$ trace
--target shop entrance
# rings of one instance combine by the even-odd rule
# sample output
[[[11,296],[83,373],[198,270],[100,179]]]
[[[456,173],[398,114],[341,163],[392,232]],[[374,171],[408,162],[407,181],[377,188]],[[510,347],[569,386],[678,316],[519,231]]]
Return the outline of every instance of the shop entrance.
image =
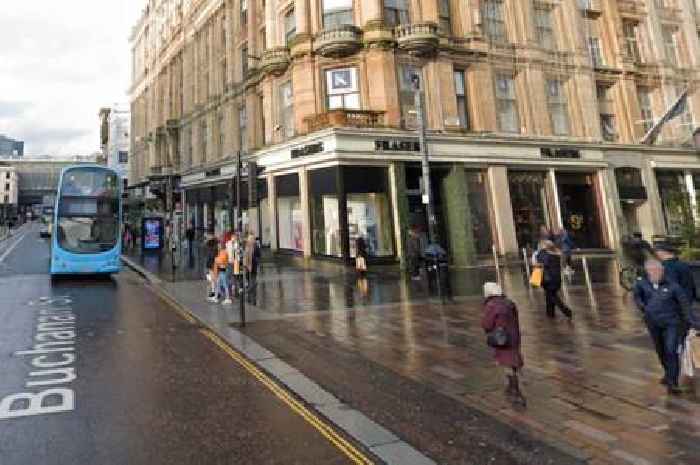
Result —
[[[594,182],[595,174],[577,173],[556,173],[556,179],[563,225],[570,233],[577,247],[591,249],[604,247],[601,226],[600,211],[597,190]]]
[[[526,249],[536,248],[540,237],[539,230],[543,227],[551,229],[550,215],[547,209],[547,196],[545,186],[546,174],[542,172],[509,172],[508,177],[516,236],[519,249],[528,248]]]
[[[416,163],[406,163],[406,192],[408,199],[408,212],[409,228],[417,232],[422,244],[428,245],[428,226],[427,207],[422,201],[422,169],[420,164]],[[447,173],[447,168],[441,168],[432,163],[430,164],[431,174],[431,189],[433,196],[433,202],[436,219],[436,232],[441,246],[448,251],[448,244],[446,239],[442,197],[440,187],[444,178]]]

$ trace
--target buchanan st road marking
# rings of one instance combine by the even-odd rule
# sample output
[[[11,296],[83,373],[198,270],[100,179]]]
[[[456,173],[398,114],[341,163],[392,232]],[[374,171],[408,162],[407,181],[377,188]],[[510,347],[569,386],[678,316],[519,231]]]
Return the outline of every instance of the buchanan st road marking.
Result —
[[[22,392],[8,395],[0,399],[0,420],[5,420],[23,417],[73,411],[75,407],[75,392],[67,386],[77,378],[75,367],[76,318],[71,307],[72,301],[70,297],[59,297],[57,298],[42,298],[37,302],[31,302],[30,306],[39,307],[34,344],[31,349],[16,351],[14,355],[20,357],[32,357],[30,365],[38,370],[29,372],[25,388],[36,388],[31,391]],[[39,386],[43,390],[36,390]]]
[[[202,328],[201,332],[269,390],[293,411],[299,415],[308,423],[318,431],[330,442],[342,452],[354,463],[360,465],[372,465],[374,462],[367,457],[353,445],[336,432],[331,426],[309,410],[300,402],[292,396],[253,364],[240,354],[234,350],[224,341],[220,337],[209,330]]]

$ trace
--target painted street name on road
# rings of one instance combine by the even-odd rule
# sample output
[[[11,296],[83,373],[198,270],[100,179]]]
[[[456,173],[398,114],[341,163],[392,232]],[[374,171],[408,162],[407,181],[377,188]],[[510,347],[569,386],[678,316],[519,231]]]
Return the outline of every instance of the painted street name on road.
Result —
[[[31,371],[25,384],[25,388],[43,388],[36,392],[25,392],[9,395],[0,400],[0,420],[71,411],[75,408],[75,392],[66,386],[73,382],[77,377],[74,365],[76,358],[75,348],[76,336],[76,317],[71,309],[72,301],[70,297],[59,297],[57,298],[42,298],[35,304],[40,308],[37,322],[34,346],[30,349],[18,351],[13,354],[19,357],[32,357],[30,364],[38,370]],[[62,386],[44,389],[45,386]]]

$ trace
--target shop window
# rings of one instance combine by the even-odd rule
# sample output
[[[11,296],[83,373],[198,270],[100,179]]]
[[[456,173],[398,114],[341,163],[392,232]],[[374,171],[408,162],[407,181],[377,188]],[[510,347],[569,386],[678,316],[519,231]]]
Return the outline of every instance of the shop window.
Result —
[[[294,136],[294,117],[293,94],[291,81],[288,81],[280,86],[280,124],[281,128],[280,131],[284,138],[290,138]]]
[[[392,232],[392,212],[388,192],[387,170],[383,168],[343,167],[343,182],[346,195],[348,232],[350,251],[350,257],[356,257],[356,243],[358,238],[362,237],[367,245],[369,255],[375,257],[394,256],[394,250]]]
[[[508,176],[516,236],[519,249],[526,248],[531,249],[536,248],[539,241],[539,231],[542,226],[549,227],[550,223],[547,211],[547,206],[545,186],[545,174],[540,172],[509,172]]]
[[[287,12],[284,17],[285,44],[288,48],[292,39],[296,34],[296,24],[295,11],[293,8]]]
[[[600,222],[600,211],[598,199],[598,190],[595,183],[596,175],[585,173],[564,173],[556,172],[556,180],[563,225],[571,235],[576,247],[583,248],[603,248],[603,243]]]
[[[569,128],[568,105],[564,86],[562,81],[558,79],[547,79],[546,86],[547,103],[550,116],[551,129],[553,134],[559,136],[569,135]]]
[[[408,0],[384,0],[384,21],[386,25],[393,27],[404,24],[410,23]]]
[[[470,128],[470,122],[468,110],[468,105],[466,87],[465,79],[466,80],[465,70],[454,70],[454,76],[456,95],[457,110],[461,128],[466,129]]]
[[[276,178],[277,195],[278,243],[279,248],[283,249],[299,251],[303,251],[303,223],[298,175],[287,175]]]
[[[357,68],[348,68],[332,69],[326,71],[327,100],[327,106],[328,110],[343,109],[360,109],[360,95]]]
[[[685,177],[683,171],[667,170],[656,170],[656,176],[659,193],[662,205],[662,209],[668,235],[682,235],[688,226],[694,224],[690,198],[685,181]]]
[[[309,175],[310,187],[310,206],[312,230],[312,246],[314,255],[325,256],[342,257],[342,242],[340,216],[340,197],[338,193],[338,183],[339,167],[334,167],[311,171]]]
[[[498,127],[501,132],[516,133],[520,133],[519,113],[518,115],[514,75],[510,74],[498,74],[496,77],[495,88],[498,122]]]
[[[504,18],[504,4],[503,0],[484,0],[482,3],[482,13],[484,34],[488,39],[489,41],[501,43],[507,42],[507,37],[506,26]]]
[[[535,24],[536,28],[538,42],[541,47],[546,50],[552,50],[556,49],[553,25],[552,22],[552,13],[551,9],[544,5],[537,5],[534,11]]]
[[[415,66],[407,64],[401,64],[399,67],[399,92],[403,128],[417,128],[417,116],[415,104],[415,97],[414,76],[418,76],[420,80],[421,88],[425,88],[426,83],[423,79],[423,74],[421,69]]]
[[[323,0],[323,27],[327,29],[334,27],[345,25],[353,25],[353,0]]]

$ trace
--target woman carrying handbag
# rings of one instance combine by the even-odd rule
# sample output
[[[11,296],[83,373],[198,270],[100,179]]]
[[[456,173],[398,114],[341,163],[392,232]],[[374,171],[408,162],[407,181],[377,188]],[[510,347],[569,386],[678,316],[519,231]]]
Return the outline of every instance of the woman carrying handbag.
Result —
[[[486,282],[483,287],[484,295],[484,314],[482,320],[482,326],[487,336],[487,343],[493,350],[495,361],[503,368],[506,378],[505,396],[513,405],[525,407],[526,401],[520,390],[519,381],[519,372],[524,364],[521,348],[521,339],[517,307],[514,302],[503,295],[502,288],[496,282]]]
[[[356,269],[360,278],[364,278],[366,274],[367,270],[367,255],[368,257],[367,247],[366,243],[363,237],[359,236],[356,240]]]

